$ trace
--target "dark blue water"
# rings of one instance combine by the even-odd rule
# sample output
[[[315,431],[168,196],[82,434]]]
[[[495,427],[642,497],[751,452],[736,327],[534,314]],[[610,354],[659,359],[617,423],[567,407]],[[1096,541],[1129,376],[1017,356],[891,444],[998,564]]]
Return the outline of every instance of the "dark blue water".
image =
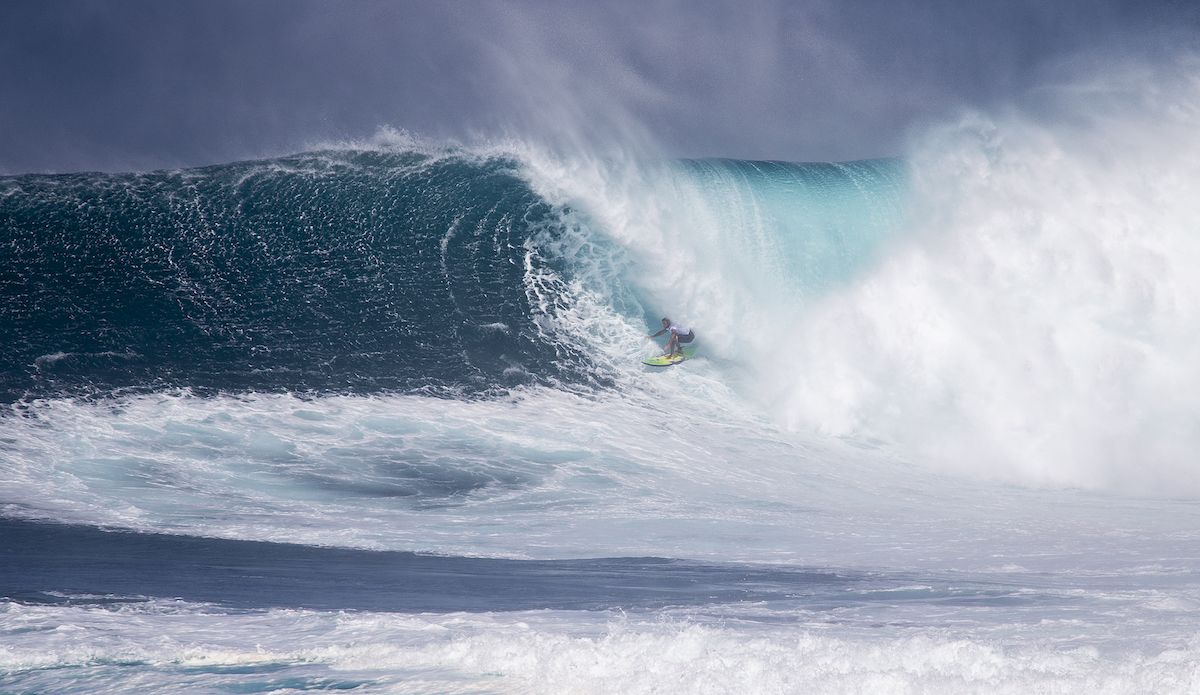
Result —
[[[937,581],[913,588],[916,577],[738,563],[721,563],[649,558],[610,558],[542,561],[455,557],[105,530],[90,527],[0,518],[0,598],[28,604],[107,605],[163,598],[218,604],[228,609],[290,608],[398,612],[518,611],[542,609],[577,610],[639,610],[749,602],[824,610],[874,603],[931,601],[953,605],[1033,605],[1046,598],[996,583]]]
[[[184,387],[197,391],[242,390],[373,392],[388,390],[475,393],[535,382],[589,384],[601,378],[575,345],[556,343],[539,334],[525,284],[527,269],[548,263],[529,244],[535,232],[552,237],[561,227],[561,212],[540,200],[514,172],[512,161],[448,155],[323,152],[275,160],[151,174],[32,175],[0,178],[0,339],[7,348],[0,357],[0,399]]]

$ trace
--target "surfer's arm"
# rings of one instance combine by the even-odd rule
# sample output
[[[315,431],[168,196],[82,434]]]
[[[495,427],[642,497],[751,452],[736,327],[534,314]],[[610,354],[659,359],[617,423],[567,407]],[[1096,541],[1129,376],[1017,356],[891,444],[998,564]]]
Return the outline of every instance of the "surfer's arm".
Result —
[[[645,337],[650,338],[655,338],[661,335],[667,331],[669,329],[663,329],[652,335],[648,335]]]

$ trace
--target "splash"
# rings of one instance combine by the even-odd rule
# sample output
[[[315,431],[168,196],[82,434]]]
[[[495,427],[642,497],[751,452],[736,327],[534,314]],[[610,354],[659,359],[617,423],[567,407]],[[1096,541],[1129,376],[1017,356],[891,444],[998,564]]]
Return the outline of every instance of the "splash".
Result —
[[[995,120],[976,115],[928,134],[914,147],[911,229],[880,266],[852,288],[822,302],[787,331],[797,353],[760,376],[768,404],[784,413],[790,425],[841,435],[897,442],[914,457],[942,468],[1028,484],[1133,490],[1148,494],[1196,494],[1200,487],[1190,472],[1200,440],[1197,418],[1200,384],[1194,347],[1200,335],[1200,281],[1193,270],[1200,261],[1200,219],[1196,89],[1180,89],[1166,108],[1132,107],[1109,96],[1085,122],[1045,124],[1015,115]]]

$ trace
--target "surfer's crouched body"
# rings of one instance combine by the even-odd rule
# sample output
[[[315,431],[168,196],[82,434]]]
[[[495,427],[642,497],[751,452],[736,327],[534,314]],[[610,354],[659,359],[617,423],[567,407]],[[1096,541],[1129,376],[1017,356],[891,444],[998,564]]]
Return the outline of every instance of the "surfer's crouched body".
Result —
[[[655,338],[669,331],[671,335],[667,345],[664,348],[664,352],[669,351],[669,356],[674,359],[677,349],[682,357],[682,349],[681,344],[691,342],[695,339],[694,332],[689,328],[672,323],[669,318],[662,318],[663,329],[652,335],[645,336],[648,338]]]

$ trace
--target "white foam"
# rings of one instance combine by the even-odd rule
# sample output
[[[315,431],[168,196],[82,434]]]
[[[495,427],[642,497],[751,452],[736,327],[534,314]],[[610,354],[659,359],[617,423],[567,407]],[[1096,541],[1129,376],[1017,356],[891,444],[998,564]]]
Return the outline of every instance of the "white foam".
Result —
[[[9,514],[91,524],[222,537],[470,554],[565,556],[658,552],[724,553],[701,530],[719,520],[728,520],[727,533],[741,534],[773,515],[794,513],[783,480],[835,481],[853,474],[813,460],[810,470],[793,467],[810,454],[754,422],[723,416],[719,405],[730,397],[701,376],[681,372],[664,378],[687,399],[672,398],[670,390],[652,392],[642,399],[588,398],[546,389],[533,389],[507,400],[467,402],[414,396],[302,398],[284,395],[203,398],[162,394],[111,402],[43,401],[0,419],[0,437],[6,460],[3,501]],[[734,461],[745,445],[776,454],[762,467],[738,468]],[[711,399],[707,412],[690,411],[698,396]],[[683,537],[661,538],[668,527]]]
[[[893,625],[873,627],[865,621],[832,623],[813,616],[763,623],[726,616],[719,618],[675,613],[652,616],[544,611],[486,615],[415,615],[322,613],[278,610],[235,615],[213,614],[203,607],[154,603],[114,610],[6,605],[0,612],[0,626],[9,636],[0,651],[0,664],[10,686],[29,687],[53,682],[55,690],[70,685],[54,678],[66,668],[80,691],[137,689],[141,692],[184,692],[200,673],[205,687],[235,689],[249,683],[355,687],[356,692],[391,692],[402,683],[406,692],[739,693],[743,692],[1012,693],[1184,693],[1196,686],[1200,636],[1175,629],[1146,640],[1105,632],[1109,642],[1098,647],[1089,640],[1090,625],[1000,623],[971,634],[959,629]]]
[[[787,433],[742,410],[700,359],[687,368],[644,376],[648,389],[619,397],[586,397],[539,387],[500,401],[462,401],[414,396],[309,398],[256,394],[207,398],[163,394],[106,402],[44,401],[0,419],[5,515],[202,536],[462,555],[547,558],[651,555],[849,567],[918,567],[974,571],[1012,563],[1036,572],[1055,570],[1063,555],[1057,544],[1069,537],[1087,558],[1071,560],[1072,572],[1111,572],[1160,564],[1165,574],[1179,569],[1200,511],[1191,506],[1068,492],[1036,495],[1019,489],[969,485],[923,471],[884,453]]]
[[[949,470],[1043,486],[1081,486],[1147,494],[1199,495],[1200,479],[1190,473],[1200,441],[1195,414],[1200,403],[1200,373],[1192,348],[1200,338],[1200,277],[1192,269],[1200,262],[1199,141],[1195,135],[1197,90],[1174,85],[1176,99],[1190,106],[1186,116],[1109,105],[1106,121],[1089,128],[1040,125],[1015,117],[991,121],[976,117],[932,134],[919,145],[914,161],[914,236],[855,289],[828,300],[789,331],[799,356],[771,374],[771,403],[787,412],[791,424],[841,435],[856,433],[902,443],[914,458]]]
[[[1200,340],[1200,256],[1200,137],[1200,90],[1192,79],[1194,60],[1157,72],[1102,73],[1063,87],[1056,118],[1039,120],[1018,114],[966,116],[960,123],[932,129],[914,143],[908,231],[879,253],[864,259],[845,285],[814,293],[785,247],[795,230],[761,211],[764,200],[779,193],[731,185],[717,190],[668,165],[532,159],[529,169],[538,188],[585,211],[592,231],[625,251],[621,278],[645,306],[696,327],[707,355],[744,369],[739,389],[767,415],[794,429],[890,445],[917,464],[963,475],[1042,487],[1080,487],[1137,494],[1197,497],[1200,478],[1190,473],[1200,441],[1200,370],[1193,349]],[[739,384],[737,368],[728,370],[726,383]]]

